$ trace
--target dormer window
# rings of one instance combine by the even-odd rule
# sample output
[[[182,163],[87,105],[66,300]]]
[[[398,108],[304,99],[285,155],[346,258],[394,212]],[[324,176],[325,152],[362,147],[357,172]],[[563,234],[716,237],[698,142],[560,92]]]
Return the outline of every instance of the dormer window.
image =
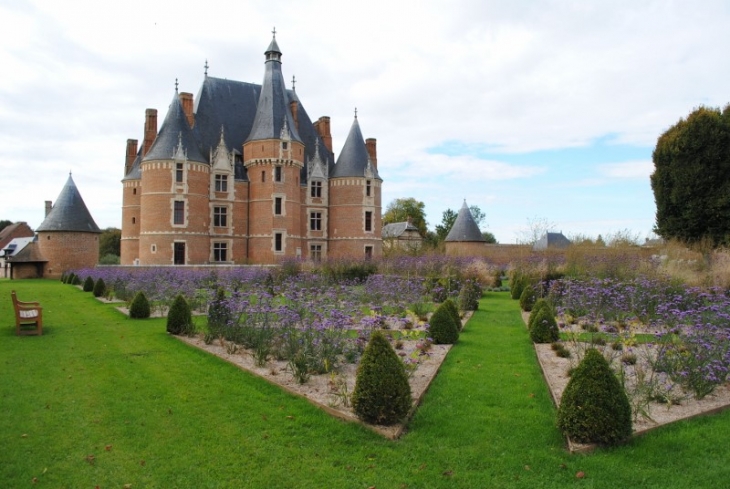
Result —
[[[183,163],[176,163],[175,181],[178,183],[182,183],[183,181],[184,174]]]
[[[281,182],[282,180],[282,168],[281,166],[278,166],[274,167],[274,181],[277,182]],[[281,144],[285,144],[287,143],[283,143]]]
[[[216,174],[215,177],[215,191],[218,192],[226,192],[228,191],[227,187],[228,181],[228,175]]]
[[[322,182],[320,181],[311,181],[310,185],[310,196],[313,198],[321,198],[322,196]]]
[[[287,150],[288,148],[288,143],[287,141],[283,141],[281,144],[281,148],[284,150]]]
[[[366,182],[366,196],[369,197],[371,196],[371,182],[372,181],[368,180]]]

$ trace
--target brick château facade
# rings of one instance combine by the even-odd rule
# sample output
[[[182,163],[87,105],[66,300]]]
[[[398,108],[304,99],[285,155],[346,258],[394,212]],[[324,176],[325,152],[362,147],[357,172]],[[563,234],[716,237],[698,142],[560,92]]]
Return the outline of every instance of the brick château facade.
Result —
[[[274,37],[265,53],[264,82],[260,85],[211,77],[206,74],[196,100],[191,93],[176,93],[158,133],[156,110],[147,108],[143,144],[139,149],[137,140],[128,140],[123,185],[121,264],[159,265],[225,263],[275,263],[285,258],[322,259],[326,258],[379,256],[382,252],[381,227],[381,179],[377,172],[376,139],[364,140],[356,116],[341,152],[335,162],[328,116],[312,122],[293,88],[286,89],[281,67],[281,52]]]

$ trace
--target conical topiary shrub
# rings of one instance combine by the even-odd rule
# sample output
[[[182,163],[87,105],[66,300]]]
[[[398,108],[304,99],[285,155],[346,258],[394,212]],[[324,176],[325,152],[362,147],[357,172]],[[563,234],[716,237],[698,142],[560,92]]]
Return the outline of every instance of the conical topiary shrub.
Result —
[[[530,313],[527,325],[528,329],[532,329],[532,326],[540,310],[546,307],[552,315],[552,308],[545,298],[539,298],[535,303]]]
[[[74,274],[72,284],[78,286],[78,285],[82,285],[82,281],[80,277],[81,276],[75,275]]]
[[[511,298],[515,300],[519,300],[526,284],[526,277],[520,274],[514,273],[510,282],[510,292]]]
[[[531,340],[535,343],[551,343],[559,340],[559,332],[556,320],[550,308],[548,307],[541,307],[539,311],[536,314],[529,329]]]
[[[391,425],[405,419],[412,405],[411,393],[407,375],[403,364],[386,338],[380,331],[374,331],[362,355],[357,371],[356,381],[352,396],[352,404],[355,414],[362,420],[370,424]]]
[[[449,313],[457,325],[459,330],[461,330],[462,323],[461,322],[461,318],[457,307],[453,300],[449,298],[443,302],[442,307],[446,308]]]
[[[105,295],[106,291],[106,286],[104,280],[100,277],[96,282],[94,285],[93,292],[94,297],[101,297]]]
[[[459,301],[459,309],[463,311],[476,311],[479,306],[479,300],[481,299],[483,291],[480,283],[474,279],[467,279],[463,284],[460,290],[458,299]]]
[[[167,332],[175,335],[188,334],[194,332],[194,329],[190,307],[185,298],[180,293],[173,302],[169,310],[167,318]]]
[[[582,443],[596,443],[606,445],[614,445],[628,439],[632,433],[631,407],[627,396],[619,381],[602,354],[595,349],[589,349],[581,362],[575,370],[562,396],[557,419],[558,427],[573,440]]]
[[[87,276],[83,284],[83,291],[86,292],[92,292],[94,287],[94,280],[89,276]]]
[[[519,298],[520,306],[522,310],[526,312],[530,312],[538,298],[537,295],[537,291],[535,286],[530,284],[525,286]]]
[[[75,275],[72,271],[66,278],[65,284],[72,284],[74,283]]]
[[[143,291],[138,291],[133,299],[129,309],[129,317],[135,319],[141,319],[150,317],[150,304]]]
[[[438,307],[430,319],[429,324],[429,330],[428,334],[436,344],[455,344],[459,337],[460,321],[458,324],[452,315],[444,305],[445,303]]]

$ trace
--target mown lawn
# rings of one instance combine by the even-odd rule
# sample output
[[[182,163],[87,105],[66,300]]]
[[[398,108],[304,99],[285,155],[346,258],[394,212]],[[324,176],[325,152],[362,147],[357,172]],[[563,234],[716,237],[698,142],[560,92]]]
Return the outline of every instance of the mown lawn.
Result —
[[[284,393],[267,383],[165,334],[165,319],[129,320],[110,305],[100,304],[92,295],[56,281],[0,281],[0,487],[54,487],[213,488],[348,488],[631,487],[726,487],[730,478],[729,456],[730,412],[668,426],[632,441],[628,445],[584,455],[570,455],[553,423],[555,414],[518,309],[507,293],[487,293],[456,347],[450,353],[403,439],[388,441],[360,425],[336,420],[307,402]],[[44,307],[44,337],[15,337],[10,290],[16,289],[21,300],[40,300]],[[577,471],[585,472],[585,478],[576,478]]]

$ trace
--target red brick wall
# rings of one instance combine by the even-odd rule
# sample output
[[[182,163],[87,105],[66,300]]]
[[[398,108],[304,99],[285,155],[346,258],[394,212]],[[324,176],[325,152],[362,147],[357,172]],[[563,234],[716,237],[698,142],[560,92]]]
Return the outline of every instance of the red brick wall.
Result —
[[[84,268],[92,268],[98,263],[99,253],[99,233],[67,232],[38,232],[38,244],[39,250],[43,257],[48,260],[44,273],[45,278],[59,278],[66,270]]]
[[[121,247],[120,264],[125,265],[133,264],[135,259],[139,257],[140,212],[141,188],[141,180],[128,180],[123,182],[123,190]]]

